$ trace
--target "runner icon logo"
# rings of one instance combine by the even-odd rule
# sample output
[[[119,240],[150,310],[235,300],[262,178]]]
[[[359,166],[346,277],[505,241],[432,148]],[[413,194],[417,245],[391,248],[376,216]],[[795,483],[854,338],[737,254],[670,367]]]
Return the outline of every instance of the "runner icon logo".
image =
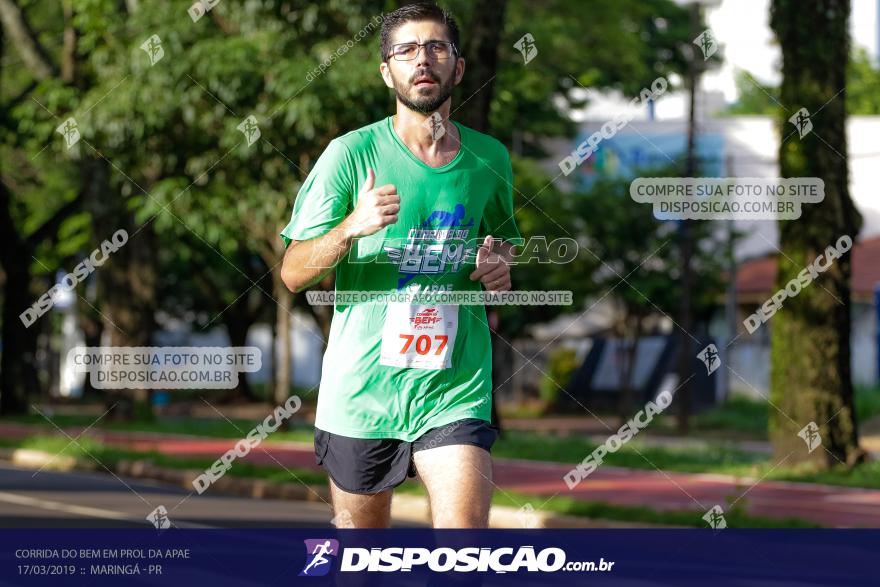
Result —
[[[815,422],[811,421],[803,428],[798,432],[798,436],[802,438],[805,442],[807,444],[808,452],[811,453],[822,443],[822,438],[818,426]]]
[[[323,576],[327,575],[332,567],[339,552],[339,542],[334,539],[304,539],[307,556],[306,563],[299,576],[306,576],[310,577]]]
[[[717,347],[713,344],[709,344],[697,356],[705,365],[707,369],[707,374],[711,375],[720,365],[719,353]]]
[[[717,504],[704,514],[705,515],[701,518],[706,521],[713,530],[720,530],[726,528],[727,524],[723,514],[724,514],[723,508]]]

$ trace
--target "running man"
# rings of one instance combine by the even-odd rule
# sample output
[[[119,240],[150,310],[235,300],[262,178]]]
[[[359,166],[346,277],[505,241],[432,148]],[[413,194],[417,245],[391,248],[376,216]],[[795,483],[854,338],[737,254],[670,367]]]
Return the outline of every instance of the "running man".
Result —
[[[328,540],[323,543],[317,544],[311,554],[315,556],[311,562],[303,569],[302,574],[307,575],[310,569],[330,562],[324,555],[331,554],[335,554],[332,549],[330,540]]]
[[[280,234],[287,245],[281,276],[291,291],[302,291],[336,269],[336,292],[508,291],[511,287],[510,266],[513,244],[521,238],[513,218],[512,170],[508,152],[499,141],[450,120],[451,93],[465,72],[457,24],[449,13],[431,4],[406,5],[384,17],[380,42],[382,80],[396,93],[396,114],[332,140],[307,177],[295,200],[291,221]],[[392,489],[417,473],[428,490],[434,527],[486,527],[492,491],[490,449],[498,435],[491,423],[491,348],[485,306],[393,303],[336,303],[323,367],[315,425],[316,460],[328,471],[334,510],[345,527],[389,527]]]

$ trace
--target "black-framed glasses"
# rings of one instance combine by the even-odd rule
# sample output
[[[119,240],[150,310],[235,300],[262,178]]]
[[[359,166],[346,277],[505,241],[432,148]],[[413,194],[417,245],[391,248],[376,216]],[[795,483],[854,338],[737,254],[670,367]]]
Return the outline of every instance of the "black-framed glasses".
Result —
[[[396,61],[407,61],[415,59],[419,52],[420,48],[424,47],[427,55],[435,59],[440,60],[448,59],[458,52],[453,42],[437,41],[429,41],[425,43],[400,43],[392,46],[391,55]]]

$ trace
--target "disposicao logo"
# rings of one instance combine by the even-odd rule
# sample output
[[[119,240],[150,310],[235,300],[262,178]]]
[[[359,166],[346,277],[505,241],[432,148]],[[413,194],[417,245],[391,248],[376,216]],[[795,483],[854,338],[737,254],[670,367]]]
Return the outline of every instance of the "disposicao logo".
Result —
[[[519,547],[466,547],[458,549],[446,547],[430,548],[416,547],[374,547],[370,548],[348,547],[341,549],[337,540],[329,539],[306,539],[305,543],[307,554],[306,564],[298,576],[314,577],[327,575],[336,565],[336,558],[340,559],[338,572],[377,573],[409,572],[422,569],[435,573],[458,572],[471,572],[504,574],[524,571],[550,573],[558,571],[605,572],[611,571],[614,561],[567,561],[566,553],[562,548],[550,547],[536,551],[535,546],[527,545]]]

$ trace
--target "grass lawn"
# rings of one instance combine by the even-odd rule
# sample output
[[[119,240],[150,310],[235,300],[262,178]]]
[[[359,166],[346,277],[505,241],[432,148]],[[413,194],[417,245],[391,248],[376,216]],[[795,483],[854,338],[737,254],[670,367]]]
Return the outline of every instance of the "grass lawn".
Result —
[[[691,434],[701,439],[750,440],[768,440],[768,405],[766,401],[733,396],[725,403],[692,416],[690,422]],[[664,415],[652,422],[649,433],[662,435],[677,436],[677,420],[675,415]]]
[[[722,405],[693,416],[692,429],[697,435],[712,438],[745,439],[767,440],[768,419],[771,408],[765,400],[756,400],[735,395]],[[855,404],[858,421],[862,423],[880,415],[880,387],[858,387],[855,391]],[[675,435],[675,419],[667,416],[659,426],[653,423],[651,431]]]
[[[655,511],[645,507],[618,506],[606,503],[581,501],[559,496],[549,499],[545,496],[516,493],[505,491],[495,491],[492,502],[497,505],[520,508],[528,504],[535,510],[598,519],[695,527],[706,527],[701,511]],[[208,468],[213,461],[209,459],[172,457],[154,452],[139,452],[109,447],[92,439],[83,438],[78,441],[79,445],[68,444],[68,439],[56,436],[35,436],[20,441],[0,440],[0,446],[11,448],[28,448],[92,462],[96,459],[108,467],[125,459],[138,459],[149,460],[159,466],[178,469],[202,470]],[[237,460],[227,474],[239,478],[254,478],[278,482],[300,482],[311,485],[323,485],[327,483],[326,475],[311,470],[293,469],[285,470],[270,466],[252,465]],[[735,507],[724,513],[730,527],[775,528],[802,528],[819,526],[801,520],[791,519],[780,520],[750,516],[741,509]],[[425,495],[425,488],[415,480],[408,480],[396,490],[413,495]],[[98,465],[98,471],[104,469]]]
[[[151,421],[112,422],[101,420],[92,427],[103,430],[115,430],[129,432],[146,432],[176,434],[184,434],[220,438],[242,438],[260,421],[245,419],[233,419],[229,421],[222,419],[188,418],[167,416]],[[289,430],[280,429],[272,434],[272,440],[313,442],[313,428],[309,423],[296,424]],[[96,417],[91,415],[53,415],[50,420],[59,427],[87,427],[95,421]],[[7,417],[4,420],[27,424],[53,427],[44,417],[38,414]],[[267,407],[266,414],[271,413],[271,408]]]
[[[723,445],[711,445],[704,449],[677,449],[647,446],[637,438],[620,448],[617,452],[606,454],[604,458],[605,465],[643,469],[659,469],[684,472],[714,472],[732,466],[740,467],[758,464],[764,461],[764,457]],[[569,463],[573,464],[580,462],[597,447],[597,443],[577,437],[554,437],[518,431],[511,431],[498,440],[492,451],[494,456],[501,457]]]
[[[759,439],[767,439],[769,405],[764,400],[756,401],[741,397],[732,397],[723,405],[693,417],[693,428],[698,431],[707,432],[718,432],[739,434],[750,436]]]

